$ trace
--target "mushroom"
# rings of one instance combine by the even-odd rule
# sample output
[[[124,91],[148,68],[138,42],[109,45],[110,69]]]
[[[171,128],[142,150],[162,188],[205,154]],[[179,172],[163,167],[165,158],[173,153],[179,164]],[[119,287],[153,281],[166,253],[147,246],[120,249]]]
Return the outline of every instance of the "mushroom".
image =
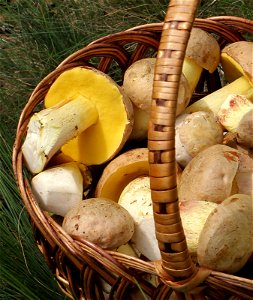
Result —
[[[134,118],[134,122],[133,126],[132,131],[129,137],[129,141],[141,141],[147,138],[148,126],[150,116],[149,112],[146,111],[139,108],[133,103]]]
[[[192,95],[199,81],[203,69],[209,71],[209,73],[213,73],[218,66],[220,62],[220,47],[217,41],[214,36],[202,29],[193,27],[191,31],[190,37],[187,45],[183,67],[183,73],[187,80],[190,87],[190,95]]]
[[[145,58],[139,60],[135,62],[125,71],[123,83],[123,89],[127,95],[137,108],[145,111],[149,116],[151,108],[152,92],[153,89],[154,71],[156,60],[156,58]],[[186,107],[190,100],[190,91],[189,86],[187,80],[183,74],[182,74],[180,78],[180,86],[177,105],[177,114],[180,114]]]
[[[115,158],[105,167],[96,187],[95,194],[96,197],[103,197],[108,198],[117,202],[119,199],[120,195],[127,184],[137,177],[146,175],[146,177],[149,173],[148,152],[148,148],[136,148],[124,152]]]
[[[234,273],[238,271],[243,267],[250,257],[253,251],[253,245],[252,240],[253,236],[252,217],[253,212],[252,201],[252,196],[240,194],[234,194],[226,199],[213,210],[207,219],[201,232],[198,243],[197,255],[200,266],[206,267],[218,271],[229,273]]]
[[[221,53],[221,64],[224,70],[224,75],[229,80],[233,80],[228,84],[217,90],[211,93],[187,107],[186,110],[187,113],[191,113],[197,111],[212,111],[216,115],[225,99],[231,94],[243,95],[247,98],[251,100],[253,99],[253,42],[245,41],[239,41],[241,42],[236,42],[229,45],[224,48]]]
[[[135,148],[122,153],[108,163],[104,169],[95,189],[95,197],[103,197],[108,198],[117,202],[122,192],[126,185],[136,178],[143,176],[148,176],[149,172],[148,152],[148,148]],[[179,165],[177,163],[176,167],[177,177],[178,182],[180,180],[180,176],[182,171]]]
[[[223,140],[223,129],[217,119],[212,112],[204,112],[200,111],[190,114],[183,114],[177,117],[176,122],[176,134],[175,138],[176,146],[176,160],[180,166],[185,167],[191,159],[197,155],[201,151],[210,146],[217,144],[221,144]]]
[[[41,172],[51,157],[61,148],[61,151],[75,161],[81,162],[87,165],[99,165],[109,160],[116,155],[123,146],[131,133],[133,121],[133,111],[131,102],[123,93],[118,85],[107,75],[97,70],[80,67],[76,67],[63,72],[53,83],[46,94],[45,101],[46,109],[34,114],[31,118],[28,127],[27,135],[22,148],[23,154],[29,169],[32,173],[36,173]]]
[[[118,203],[127,210],[132,217],[135,224],[135,228],[134,233],[131,239],[131,243],[138,254],[139,252],[146,257],[151,260],[160,259],[160,253],[155,235],[155,227],[153,217],[153,212],[149,178],[148,176],[143,176],[134,179],[126,185],[121,194]]]
[[[156,260],[161,258],[160,251],[158,247],[156,236],[154,219],[153,216],[153,211],[150,186],[150,180],[148,176],[143,176],[145,177],[136,178],[126,186],[121,195],[118,203],[127,210],[133,218],[135,222],[135,230],[131,240],[131,242],[136,250],[136,252],[139,252],[150,260]],[[198,238],[206,220],[211,211],[217,207],[216,203],[204,201],[185,201],[180,203],[179,208],[189,250],[193,258],[196,258]],[[155,205],[153,210],[156,210]]]
[[[219,121],[227,130],[231,132],[236,133],[236,137],[238,142],[247,147],[253,147],[253,103],[244,96],[239,95],[235,94],[231,94],[233,95],[228,96],[222,104],[218,112],[218,117]]]
[[[103,198],[89,198],[78,203],[65,215],[62,226],[67,233],[71,235],[86,239],[104,249],[114,249],[128,242],[131,238],[134,232],[134,221],[130,214],[121,206],[117,203],[109,199]]]
[[[227,82],[232,82],[242,76],[249,78],[253,81],[253,76],[252,72],[253,64],[253,57],[252,59],[253,51],[253,42],[249,41],[237,41],[226,46],[222,49],[221,56],[221,61],[222,67],[224,71]]]
[[[209,147],[203,150],[194,157],[187,165],[183,171],[178,186],[178,196],[180,201],[189,201],[196,200],[209,201],[217,203],[220,203],[232,194],[239,191],[235,179],[235,177],[238,171],[239,163],[239,151],[225,145],[218,144]]]
[[[247,153],[240,151],[238,152],[239,156],[239,164],[237,172],[234,179],[235,182],[237,187],[237,192],[241,194],[251,195],[252,197],[253,193],[253,158],[248,155]]]
[[[213,202],[205,201],[198,201],[193,199],[192,201],[181,201],[179,204],[180,211],[180,215],[185,234],[189,252],[192,258],[196,261],[197,259],[197,252],[199,237],[201,233],[203,227],[209,215],[213,210],[217,208],[218,204]]]
[[[80,202],[83,198],[83,177],[81,172],[77,163],[73,162],[68,163],[56,166],[43,171],[32,178],[31,183],[32,190],[39,205],[42,209],[48,212],[56,214],[61,216],[65,216],[66,214],[75,204]]]

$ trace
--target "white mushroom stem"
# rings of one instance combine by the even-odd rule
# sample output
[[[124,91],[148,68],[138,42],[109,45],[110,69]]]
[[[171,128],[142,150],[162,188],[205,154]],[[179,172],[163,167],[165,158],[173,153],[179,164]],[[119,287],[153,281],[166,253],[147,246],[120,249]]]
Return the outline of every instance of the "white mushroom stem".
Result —
[[[98,116],[97,110],[94,104],[86,98],[80,96],[76,99],[68,102],[61,106],[57,105],[34,114],[29,121],[27,135],[23,145],[22,150],[28,169],[34,174],[42,171],[48,161],[60,148],[60,147],[73,138],[92,125],[96,123]]]
[[[186,108],[186,113],[190,113],[198,111],[212,111],[216,116],[225,99],[231,94],[234,94],[243,95],[249,99],[253,99],[253,87],[249,80],[242,76],[229,84],[208,95],[197,101],[191,105]]]
[[[83,198],[83,178],[80,170],[78,164],[74,162],[63,164],[46,170],[34,176],[31,182],[33,192],[37,200],[40,207],[44,210],[48,212],[56,214],[64,217],[67,212],[75,205],[80,202]]]

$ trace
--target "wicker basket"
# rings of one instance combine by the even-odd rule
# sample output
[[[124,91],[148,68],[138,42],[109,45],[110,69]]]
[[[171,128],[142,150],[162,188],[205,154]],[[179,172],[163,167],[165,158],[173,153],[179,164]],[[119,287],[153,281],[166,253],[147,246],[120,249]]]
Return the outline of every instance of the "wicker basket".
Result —
[[[23,110],[18,125],[16,139],[13,150],[13,166],[21,196],[29,214],[34,231],[37,244],[54,274],[63,292],[71,299],[105,299],[101,287],[101,278],[111,286],[110,299],[132,299],[130,293],[136,285],[151,299],[169,299],[173,290],[178,299],[253,299],[253,275],[249,265],[237,274],[231,275],[201,268],[194,264],[189,255],[183,232],[176,193],[170,191],[175,191],[175,179],[174,168],[165,172],[163,166],[168,160],[175,161],[174,146],[174,130],[175,114],[170,104],[177,99],[178,80],[180,75],[186,46],[192,26],[199,27],[216,35],[221,47],[228,43],[246,39],[244,33],[253,34],[253,21],[248,20],[237,17],[215,17],[207,19],[195,19],[195,14],[198,4],[198,0],[171,0],[164,23],[147,24],[101,38],[95,41],[66,58],[59,66],[38,84]],[[153,90],[152,118],[150,122],[148,143],[150,164],[154,166],[160,177],[152,173],[155,168],[150,168],[150,177],[152,192],[152,198],[156,211],[154,215],[156,225],[162,224],[163,230],[157,234],[158,242],[162,257],[162,261],[147,261],[111,251],[106,251],[87,241],[69,236],[50,216],[40,210],[31,192],[28,179],[25,175],[21,150],[22,140],[25,135],[27,124],[31,115],[38,105],[43,102],[44,97],[53,81],[65,70],[77,66],[92,66],[112,76],[117,75],[116,80],[121,83],[123,74],[127,67],[137,60],[148,56],[155,55],[158,50],[157,65],[165,63],[173,68],[173,73],[165,74],[155,74],[156,83]],[[218,69],[212,74],[204,72],[193,98],[198,98],[219,88],[221,84]],[[164,136],[160,130],[160,116],[161,112],[166,117],[171,127],[171,134]],[[171,86],[167,99],[159,100],[162,87],[158,83],[166,78],[169,86]],[[147,279],[148,273],[156,276],[158,284],[153,286]],[[164,208],[167,213],[157,211],[157,207]],[[173,59],[175,53],[178,59]]]

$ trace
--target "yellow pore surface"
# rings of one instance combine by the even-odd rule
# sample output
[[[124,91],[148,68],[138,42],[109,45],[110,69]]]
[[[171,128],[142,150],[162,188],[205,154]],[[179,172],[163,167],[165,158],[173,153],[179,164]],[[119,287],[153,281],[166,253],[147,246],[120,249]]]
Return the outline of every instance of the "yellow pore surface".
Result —
[[[136,178],[142,176],[148,175],[149,173],[149,165],[147,160],[145,161],[141,161],[132,163],[128,165],[124,165],[120,166],[116,169],[114,173],[110,174],[105,181],[102,187],[102,188],[96,196],[101,197],[108,198],[117,202],[118,202],[120,196],[123,190],[126,186],[129,183]]]
[[[51,86],[45,98],[45,104],[46,108],[53,106],[62,101],[70,101],[75,99],[81,95],[93,102],[95,104],[98,114],[98,118],[97,122],[84,131],[78,136],[61,147],[62,152],[73,160],[81,162],[87,165],[93,165],[100,164],[106,161],[111,157],[121,144],[127,125],[129,122],[125,106],[123,101],[123,97],[117,85],[109,78],[102,73],[91,69],[76,67],[62,73]]]

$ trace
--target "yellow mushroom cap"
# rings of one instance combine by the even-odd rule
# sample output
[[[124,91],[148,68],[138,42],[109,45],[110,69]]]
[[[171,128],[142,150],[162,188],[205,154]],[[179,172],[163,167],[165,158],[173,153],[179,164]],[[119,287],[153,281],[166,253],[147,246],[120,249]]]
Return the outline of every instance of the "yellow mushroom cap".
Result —
[[[133,110],[131,102],[123,93],[119,86],[107,75],[95,69],[80,67],[76,67],[62,73],[51,86],[45,98],[45,106],[49,107],[53,106],[62,101],[70,101],[75,99],[79,96],[82,96],[95,104],[96,109],[98,113],[98,118],[97,122],[88,128],[75,138],[62,146],[61,151],[66,155],[77,161],[81,162],[87,165],[96,165],[101,164],[109,160],[120,150],[131,133],[133,122]]]
[[[231,82],[244,75],[253,85],[253,42],[247,41],[239,41],[230,44],[226,46],[222,49],[221,56],[221,62],[225,75],[226,79]]]

